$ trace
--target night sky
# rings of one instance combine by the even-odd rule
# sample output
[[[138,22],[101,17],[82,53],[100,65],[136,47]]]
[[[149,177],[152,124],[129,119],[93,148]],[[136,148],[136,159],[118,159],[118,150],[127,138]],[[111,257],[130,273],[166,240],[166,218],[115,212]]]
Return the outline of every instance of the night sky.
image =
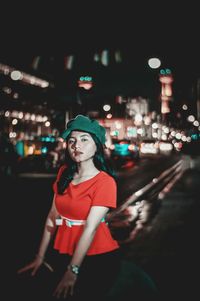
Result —
[[[200,56],[198,10],[195,6],[182,4],[175,8],[173,3],[142,3],[137,7],[133,2],[129,5],[124,2],[120,4],[113,3],[110,8],[104,2],[87,7],[80,4],[72,8],[68,6],[63,11],[61,6],[49,7],[46,11],[41,8],[36,10],[32,9],[19,14],[13,9],[5,19],[7,25],[1,26],[2,42],[0,53],[0,62],[20,68],[25,71],[32,72],[31,65],[34,57],[39,55],[42,59],[39,69],[34,71],[36,75],[52,79],[56,85],[56,90],[51,97],[67,101],[74,98],[76,78],[83,73],[93,73],[97,83],[94,97],[99,101],[104,98],[119,94],[134,96],[141,95],[157,99],[159,91],[158,70],[150,70],[146,63],[149,57],[156,56],[161,59],[161,68],[169,68],[172,72],[174,78],[173,89],[177,102],[191,101],[194,96],[192,91],[197,80],[200,76]],[[117,65],[111,60],[107,67],[91,62],[95,52],[101,52],[105,48],[112,57],[115,50],[120,50],[122,57],[122,63]],[[76,68],[67,72],[63,70],[63,58],[68,55],[74,55],[77,60]]]

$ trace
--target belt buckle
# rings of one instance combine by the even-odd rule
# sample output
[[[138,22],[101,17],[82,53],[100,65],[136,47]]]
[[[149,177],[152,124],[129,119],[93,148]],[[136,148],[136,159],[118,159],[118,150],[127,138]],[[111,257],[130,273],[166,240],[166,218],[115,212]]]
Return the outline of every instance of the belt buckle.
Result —
[[[72,227],[72,222],[68,220],[64,220],[66,221],[66,225],[69,227]]]

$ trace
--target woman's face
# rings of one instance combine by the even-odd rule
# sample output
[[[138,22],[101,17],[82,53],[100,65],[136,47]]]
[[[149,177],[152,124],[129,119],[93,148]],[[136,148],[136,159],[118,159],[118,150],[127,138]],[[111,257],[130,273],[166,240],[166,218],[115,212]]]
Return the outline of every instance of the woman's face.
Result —
[[[72,160],[78,163],[78,162],[82,162],[87,161],[93,158],[97,149],[96,145],[92,137],[89,133],[85,132],[77,131],[72,131],[68,140],[67,144],[67,148],[70,156]]]

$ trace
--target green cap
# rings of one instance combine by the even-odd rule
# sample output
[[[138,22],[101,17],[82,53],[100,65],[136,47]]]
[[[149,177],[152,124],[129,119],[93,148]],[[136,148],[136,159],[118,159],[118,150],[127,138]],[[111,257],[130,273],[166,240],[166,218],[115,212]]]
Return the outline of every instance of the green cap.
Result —
[[[64,139],[66,139],[73,130],[78,130],[94,134],[99,140],[102,144],[105,144],[106,138],[106,131],[104,127],[100,125],[97,121],[83,115],[77,115],[76,117],[68,121],[67,126],[65,130],[62,134],[61,137]]]

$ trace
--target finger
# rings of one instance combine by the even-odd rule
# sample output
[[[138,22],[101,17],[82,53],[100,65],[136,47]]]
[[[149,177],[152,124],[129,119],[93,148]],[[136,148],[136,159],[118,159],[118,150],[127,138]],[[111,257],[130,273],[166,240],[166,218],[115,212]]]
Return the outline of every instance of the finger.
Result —
[[[25,267],[18,270],[17,273],[19,274],[28,270],[31,269],[32,265],[27,265],[29,266],[25,266]]]
[[[59,288],[60,287],[57,287],[54,292],[53,295],[54,296],[57,298],[60,298],[60,294],[61,292]]]
[[[68,289],[66,288],[64,292],[63,297],[66,298],[68,294]]]
[[[74,287],[72,285],[70,292],[71,297],[74,293]]]
[[[34,276],[36,273],[39,267],[35,267],[32,272],[31,275],[32,276]]]
[[[53,296],[57,298],[61,297],[60,296],[60,293],[58,291],[54,291]]]

